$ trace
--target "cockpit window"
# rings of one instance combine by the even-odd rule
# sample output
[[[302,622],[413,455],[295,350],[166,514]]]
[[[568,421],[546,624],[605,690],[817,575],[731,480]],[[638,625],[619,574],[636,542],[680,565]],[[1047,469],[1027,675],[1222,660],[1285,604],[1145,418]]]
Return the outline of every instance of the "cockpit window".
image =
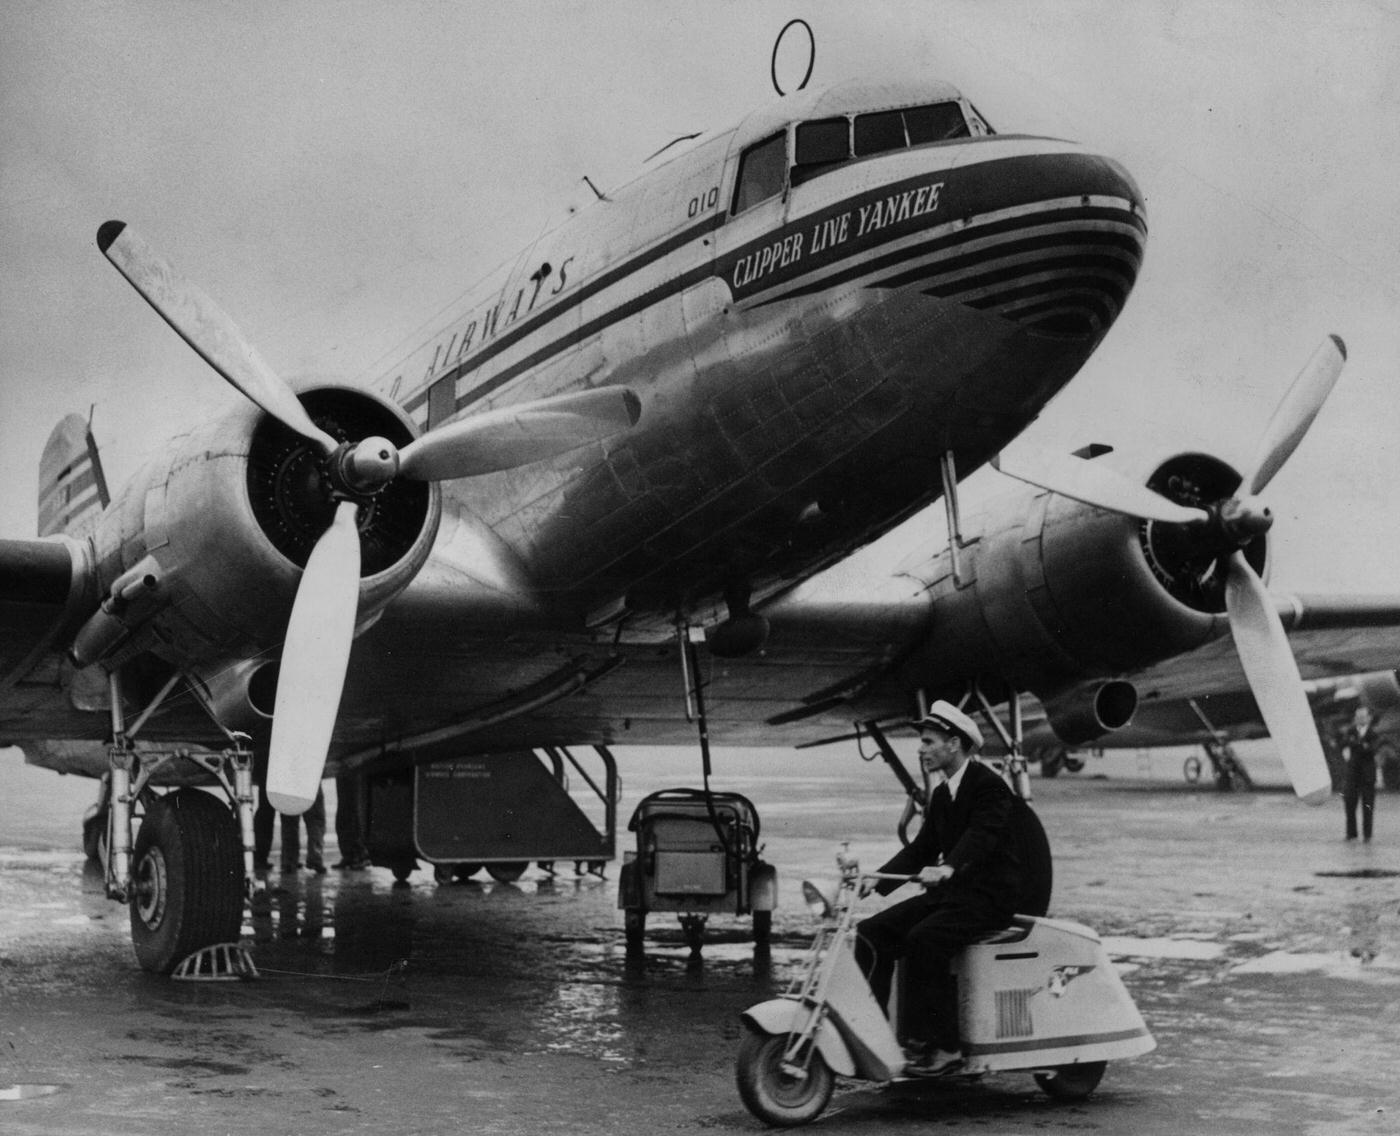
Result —
[[[782,192],[786,183],[787,164],[786,145],[786,132],[781,132],[749,148],[741,158],[732,213],[737,214]]]
[[[801,123],[796,127],[793,179],[794,186],[829,168],[850,158],[850,122],[845,116]]]
[[[857,116],[855,123],[855,155],[860,157],[903,148],[907,145],[903,122],[903,112],[898,110]]]
[[[859,157],[911,146],[966,137],[972,134],[961,105],[953,100],[924,106],[857,116],[855,123],[855,154]]]
[[[969,136],[969,129],[961,106],[955,102],[945,102],[904,110],[904,119],[908,132],[910,145],[941,141]]]

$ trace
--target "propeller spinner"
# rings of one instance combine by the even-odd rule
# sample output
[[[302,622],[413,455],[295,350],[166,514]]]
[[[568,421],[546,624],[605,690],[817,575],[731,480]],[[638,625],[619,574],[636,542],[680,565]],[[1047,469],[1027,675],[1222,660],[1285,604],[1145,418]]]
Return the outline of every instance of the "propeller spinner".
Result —
[[[336,507],[332,521],[313,547],[296,593],[285,639],[274,713],[266,789],[276,810],[290,815],[304,812],[315,800],[338,710],[357,616],[361,554],[356,516],[360,505],[400,477],[418,481],[441,481],[510,469],[570,451],[635,425],[641,405],[633,391],[619,387],[597,388],[469,416],[416,439],[401,450],[382,436],[340,443],[312,420],[291,388],[262,359],[230,317],[122,221],[108,221],[97,230],[98,248],[155,310],[219,375],[272,417],[317,446],[325,457],[319,469]]]
[[[1006,475],[1085,503],[1162,525],[1181,526],[1170,534],[1179,561],[1223,565],[1226,609],[1232,636],[1250,687],[1299,798],[1316,805],[1331,797],[1331,779],[1298,669],[1281,620],[1255,568],[1246,557],[1245,547],[1272,527],[1272,513],[1258,497],[1296,449],[1336,384],[1347,355],[1343,340],[1332,334],[1318,347],[1277,406],[1256,447],[1251,469],[1241,480],[1238,490],[1215,501],[1173,500],[1086,459],[1024,451],[1015,461],[998,460],[992,463]]]

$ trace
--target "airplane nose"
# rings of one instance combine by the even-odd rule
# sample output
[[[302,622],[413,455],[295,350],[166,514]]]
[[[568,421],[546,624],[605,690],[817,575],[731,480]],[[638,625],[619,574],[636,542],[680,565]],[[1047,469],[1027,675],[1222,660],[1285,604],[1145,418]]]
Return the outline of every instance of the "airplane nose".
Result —
[[[1042,333],[1077,338],[1100,338],[1119,314],[1139,274],[1148,230],[1141,193],[1131,175],[1115,161],[1073,147],[988,138],[980,156],[949,176],[944,190],[947,215],[958,219],[954,230],[922,249],[917,261],[877,282],[877,287],[916,288],[923,293],[997,315]]]

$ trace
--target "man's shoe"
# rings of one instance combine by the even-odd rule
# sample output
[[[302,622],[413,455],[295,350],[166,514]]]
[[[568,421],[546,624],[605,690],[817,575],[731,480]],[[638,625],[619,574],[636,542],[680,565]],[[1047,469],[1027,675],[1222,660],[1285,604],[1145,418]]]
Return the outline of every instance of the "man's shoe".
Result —
[[[965,1060],[961,1052],[933,1049],[907,1064],[904,1071],[906,1075],[916,1077],[936,1077],[951,1074],[963,1068]]]
[[[322,862],[308,865],[310,871],[317,875],[323,875],[327,874],[327,868]]]

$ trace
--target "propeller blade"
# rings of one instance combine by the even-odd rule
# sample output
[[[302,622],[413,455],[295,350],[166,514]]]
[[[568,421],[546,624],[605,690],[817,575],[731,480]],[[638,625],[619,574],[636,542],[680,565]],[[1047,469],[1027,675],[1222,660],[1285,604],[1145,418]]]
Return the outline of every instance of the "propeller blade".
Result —
[[[990,463],[1003,474],[1037,487],[1103,509],[1142,519],[1181,524],[1206,521],[1210,515],[1204,510],[1180,505],[1094,461],[1035,447],[1018,446],[1016,455],[999,454]]]
[[[332,523],[311,552],[294,602],[285,639],[275,702],[266,785],[268,800],[278,812],[298,816],[314,803],[341,697],[357,614],[361,557],[355,502],[341,501]]]
[[[1346,348],[1340,337],[1331,334],[1317,349],[1297,377],[1275,410],[1257,446],[1251,474],[1245,477],[1242,483],[1250,496],[1259,494],[1289,458],[1303,438],[1335,385],[1346,359]]]
[[[623,387],[603,387],[503,408],[468,417],[419,437],[401,452],[399,473],[415,480],[440,481],[510,469],[561,454],[591,442],[607,438],[635,424],[640,415],[640,401],[632,391]]]
[[[1301,678],[1281,621],[1261,580],[1239,550],[1231,558],[1225,595],[1230,627],[1242,666],[1269,733],[1274,740],[1297,795],[1308,804],[1319,805],[1331,797],[1331,779]]]
[[[296,432],[319,443],[328,454],[336,449],[337,442],[313,423],[289,386],[264,362],[230,317],[208,296],[179,273],[123,221],[108,221],[98,229],[98,248],[164,320],[186,341],[215,371],[257,405]]]

